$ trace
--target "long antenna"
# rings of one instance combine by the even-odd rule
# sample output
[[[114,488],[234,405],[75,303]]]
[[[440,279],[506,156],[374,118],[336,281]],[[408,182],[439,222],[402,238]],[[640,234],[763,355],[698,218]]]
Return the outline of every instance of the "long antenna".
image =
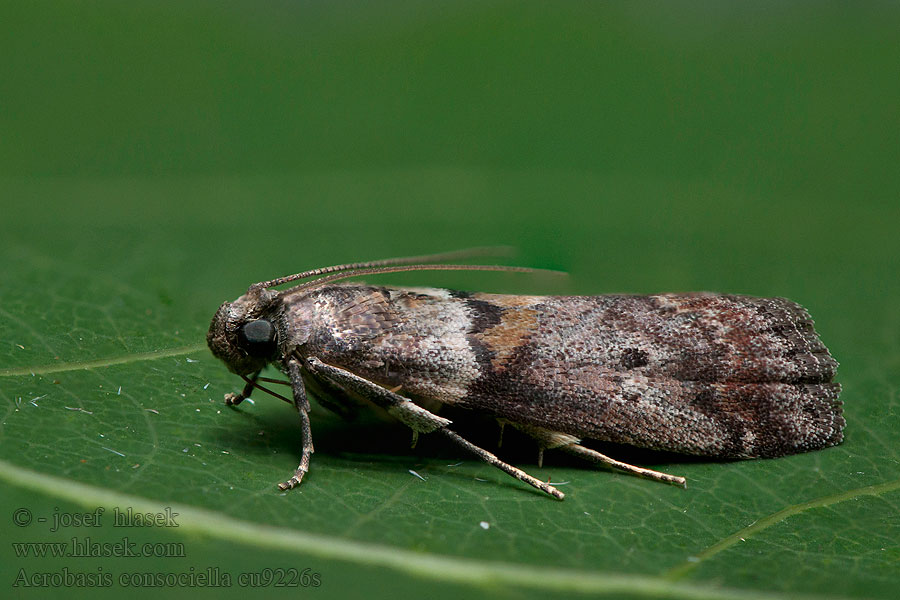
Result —
[[[364,262],[350,263],[315,269],[254,284],[250,288],[270,288],[290,282],[332,273],[386,266],[404,265],[439,262],[477,257],[496,256],[510,256],[513,252],[512,247],[479,247],[436,254],[406,257],[393,258]]]
[[[485,271],[527,273],[543,273],[561,276],[568,275],[564,272],[551,270],[501,265],[455,265],[433,264],[414,264],[412,265],[402,265],[364,268],[347,272],[331,274],[299,285],[284,292],[285,293],[296,293],[320,286],[329,282],[358,276],[374,274],[381,274],[412,271]]]

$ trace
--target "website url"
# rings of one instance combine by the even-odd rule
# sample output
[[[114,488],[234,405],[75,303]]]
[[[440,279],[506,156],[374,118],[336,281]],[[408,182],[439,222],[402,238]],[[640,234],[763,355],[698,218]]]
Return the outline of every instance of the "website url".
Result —
[[[52,558],[117,557],[186,557],[184,544],[179,542],[161,543],[154,543],[150,542],[141,544],[131,541],[127,536],[116,542],[101,542],[95,541],[88,537],[73,537],[69,542],[12,542],[13,551],[18,558]]]

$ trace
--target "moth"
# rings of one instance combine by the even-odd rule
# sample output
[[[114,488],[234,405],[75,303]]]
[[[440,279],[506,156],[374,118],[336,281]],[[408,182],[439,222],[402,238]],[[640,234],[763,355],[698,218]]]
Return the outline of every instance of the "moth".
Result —
[[[298,486],[309,468],[313,450],[307,389],[327,408],[346,416],[362,400],[377,405],[418,434],[437,433],[514,477],[561,500],[565,494],[457,435],[450,420],[437,414],[437,407],[446,404],[491,416],[532,436],[541,450],[555,449],[641,476],[683,486],[685,479],[618,461],[581,444],[583,438],[700,456],[733,459],[775,457],[820,449],[841,443],[844,424],[839,383],[832,382],[838,365],[820,339],[805,308],[787,299],[711,293],[577,296],[500,295],[427,288],[405,288],[338,282],[349,277],[419,270],[460,270],[531,271],[517,266],[439,264],[457,253],[336,265],[253,284],[242,297],[219,306],[206,337],[211,351],[247,383],[239,394],[226,394],[225,403],[235,407],[257,387],[292,404],[299,415],[302,441],[301,460],[293,475],[279,486],[283,491]],[[260,382],[290,383],[292,400],[263,387]],[[266,365],[276,366],[290,382],[259,377]],[[294,281],[302,282],[286,290],[272,289]]]

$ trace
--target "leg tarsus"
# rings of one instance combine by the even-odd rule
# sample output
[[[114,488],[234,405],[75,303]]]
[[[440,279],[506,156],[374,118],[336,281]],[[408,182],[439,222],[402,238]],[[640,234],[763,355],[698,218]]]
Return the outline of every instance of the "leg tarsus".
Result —
[[[592,449],[580,445],[580,439],[572,435],[541,427],[512,423],[516,428],[528,434],[534,439],[541,449],[557,449],[590,461],[607,465],[612,468],[624,471],[639,476],[679,486],[686,487],[686,482],[685,478],[664,473],[618,461]]]
[[[566,495],[551,485],[540,480],[509,464],[502,461],[493,454],[477,446],[466,440],[456,433],[446,428],[438,429],[438,432],[463,448],[475,454],[489,464],[503,471],[519,480],[532,486],[560,500],[564,499]]]
[[[278,488],[284,491],[292,489],[295,487],[299,486],[304,476],[308,470],[308,461],[307,459],[305,468],[302,463],[297,468],[293,476],[288,480],[278,484]]]
[[[578,457],[597,463],[606,464],[612,468],[624,471],[639,476],[675,485],[686,488],[686,480],[684,477],[676,476],[664,473],[618,461],[592,449],[584,447],[579,444],[570,444],[568,445],[559,447],[559,449]]]
[[[252,374],[242,390],[239,394],[230,393],[226,393],[224,397],[225,405],[230,407],[239,405],[244,400],[249,398],[254,388],[254,384],[259,376],[260,372],[258,371]]]

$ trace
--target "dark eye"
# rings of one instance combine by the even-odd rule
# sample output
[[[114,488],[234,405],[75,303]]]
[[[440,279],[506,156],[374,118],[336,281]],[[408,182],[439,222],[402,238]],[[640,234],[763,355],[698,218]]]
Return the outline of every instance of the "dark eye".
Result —
[[[250,356],[257,357],[267,357],[272,355],[275,351],[277,346],[276,337],[276,331],[272,323],[265,319],[258,319],[245,324],[239,329],[238,336],[240,345]]]

